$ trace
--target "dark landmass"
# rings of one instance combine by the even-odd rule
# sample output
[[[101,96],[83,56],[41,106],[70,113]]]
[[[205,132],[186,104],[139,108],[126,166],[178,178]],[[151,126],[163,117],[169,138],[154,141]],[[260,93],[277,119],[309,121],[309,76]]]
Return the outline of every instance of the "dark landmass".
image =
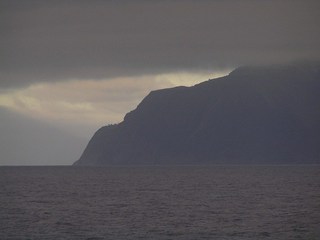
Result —
[[[103,127],[97,131],[89,143],[81,157],[74,165],[113,165],[164,164],[311,164],[320,164],[320,64],[297,64],[288,66],[240,67],[224,77],[207,81],[191,87],[178,87],[154,91],[144,98],[135,110],[126,114],[124,121],[118,124]]]

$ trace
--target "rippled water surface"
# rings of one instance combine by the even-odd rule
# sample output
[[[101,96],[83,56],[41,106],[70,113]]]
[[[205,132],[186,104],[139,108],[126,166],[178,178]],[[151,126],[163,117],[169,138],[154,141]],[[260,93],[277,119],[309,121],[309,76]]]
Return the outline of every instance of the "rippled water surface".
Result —
[[[320,166],[196,166],[146,167],[107,167],[101,168],[87,167],[0,167],[0,239],[148,239],[320,239]]]

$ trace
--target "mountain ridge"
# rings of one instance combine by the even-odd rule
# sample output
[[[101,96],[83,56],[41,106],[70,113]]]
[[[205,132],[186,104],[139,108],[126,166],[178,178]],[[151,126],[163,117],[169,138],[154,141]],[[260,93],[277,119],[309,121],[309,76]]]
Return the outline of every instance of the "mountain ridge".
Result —
[[[320,89],[320,65],[292,65],[274,66],[239,67],[226,76],[206,81],[191,87],[176,87],[152,91],[143,99],[136,109],[126,114],[122,123],[99,129],[93,137],[82,155],[75,165],[111,165],[144,164],[236,164],[251,163],[255,164],[320,163],[320,151],[318,147],[320,143],[320,98],[318,93]]]

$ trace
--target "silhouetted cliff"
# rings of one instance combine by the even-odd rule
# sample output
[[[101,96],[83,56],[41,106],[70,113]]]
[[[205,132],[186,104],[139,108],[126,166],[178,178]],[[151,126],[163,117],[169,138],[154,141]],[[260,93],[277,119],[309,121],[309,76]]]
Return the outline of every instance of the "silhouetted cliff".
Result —
[[[128,113],[120,124],[104,127],[98,130],[90,141],[81,157],[74,165],[153,164],[235,164],[249,163],[258,164],[320,163],[320,66],[316,64],[262,67],[244,67],[236,69],[227,76],[207,81],[192,87],[178,87],[154,91],[147,95],[134,111]]]

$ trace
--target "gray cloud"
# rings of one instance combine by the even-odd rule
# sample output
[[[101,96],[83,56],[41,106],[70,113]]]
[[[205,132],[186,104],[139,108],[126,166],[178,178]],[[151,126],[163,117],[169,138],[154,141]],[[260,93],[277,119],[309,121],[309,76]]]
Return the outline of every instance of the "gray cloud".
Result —
[[[72,164],[81,154],[88,141],[88,138],[81,138],[49,124],[33,119],[24,116],[13,112],[0,106],[0,128],[1,132],[0,141],[0,150],[1,154],[0,165],[59,165]]]
[[[319,28],[320,16],[320,5],[318,1],[194,1],[97,1],[19,1],[11,0],[0,2],[0,87],[12,87],[21,86],[40,81],[54,81],[70,79],[94,79],[168,72],[183,70],[203,70],[232,67],[245,64],[285,61],[305,59],[317,59],[320,54],[320,32]]]

